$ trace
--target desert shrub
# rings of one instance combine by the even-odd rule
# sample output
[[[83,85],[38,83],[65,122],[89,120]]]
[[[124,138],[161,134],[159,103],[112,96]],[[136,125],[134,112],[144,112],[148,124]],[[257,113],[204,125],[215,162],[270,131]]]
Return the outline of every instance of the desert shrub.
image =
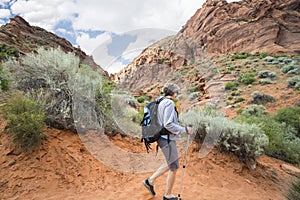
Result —
[[[256,91],[251,94],[252,98],[252,103],[259,104],[264,104],[269,102],[273,102],[277,100],[273,97],[269,95],[265,94],[261,94],[260,92]]]
[[[41,94],[40,97],[44,100],[45,104],[46,119],[46,123],[50,126],[63,129],[70,129],[75,130],[73,125],[72,106],[72,89],[75,83],[74,81],[76,73],[79,69],[79,58],[70,53],[66,54],[60,50],[53,49],[47,50],[41,48],[35,53],[27,54],[26,56],[21,58],[17,61],[9,61],[5,63],[14,73],[12,74],[13,78],[13,86],[19,90],[29,93],[35,93],[39,90]]]
[[[277,111],[275,115],[273,115],[273,119],[274,119],[279,122],[284,123],[289,126],[293,127],[297,132],[297,136],[300,138],[300,107],[297,107],[296,106],[292,107],[282,108]]]
[[[169,61],[169,58],[165,58],[167,57],[159,59],[158,63],[161,64],[166,63],[164,62]]]
[[[200,93],[198,92],[192,92],[189,96],[189,100],[191,101],[197,98],[198,98]]]
[[[282,72],[286,74],[299,74],[299,64],[293,62],[287,65],[284,65],[281,69]]]
[[[269,55],[265,52],[260,52],[262,53],[258,53],[260,58],[265,58]]]
[[[246,85],[252,84],[252,83],[256,81],[255,76],[255,75],[251,73],[247,73],[242,75],[241,75],[239,79],[240,82]]]
[[[277,59],[271,56],[266,56],[265,58],[264,56],[264,61],[271,63],[272,63]]]
[[[192,87],[187,89],[188,94],[189,93],[198,92],[199,91],[199,87],[200,86],[196,85]]]
[[[260,105],[253,104],[255,105],[247,105],[245,109],[246,110],[244,110],[240,113],[243,115],[258,116],[256,117],[261,116],[262,116],[266,114],[265,110],[266,108],[264,106]]]
[[[259,71],[258,74],[258,78],[275,78],[276,76],[276,72],[272,72],[268,70],[262,70],[264,71]]]
[[[239,103],[244,101],[246,100],[242,97],[239,97],[235,99],[234,103]]]
[[[12,57],[18,57],[19,55],[19,51],[17,47],[10,45],[8,45],[4,43],[0,43],[0,61],[3,61],[8,59]]]
[[[254,115],[250,112],[243,111],[241,115],[234,120],[238,122],[243,123],[254,124],[260,127],[261,130],[268,136],[269,140],[269,144],[265,149],[265,153],[269,156],[283,160],[290,163],[296,164],[300,164],[300,139],[296,137],[296,132],[292,127],[288,126],[284,123],[281,123],[275,120],[270,116],[264,113],[260,112],[254,112]]]
[[[22,93],[14,93],[3,109],[4,117],[7,121],[8,124],[7,131],[12,134],[13,139],[17,144],[17,145],[26,150],[30,150],[39,145],[45,137],[42,131],[45,125],[45,114],[43,109],[43,105],[41,103],[37,102],[31,98],[27,97]]]
[[[197,111],[193,110],[183,114],[180,116],[180,120],[185,124],[191,124],[196,134],[194,139],[199,142],[202,142],[205,137],[208,137],[210,141],[214,141],[215,143],[221,150],[233,152],[238,156],[240,160],[247,163],[249,161],[255,159],[255,157],[261,155],[264,151],[264,147],[268,146],[268,137],[261,131],[259,127],[255,125],[243,124],[227,120],[223,115],[219,114],[214,111],[202,109]]]
[[[251,56],[251,54],[247,52],[243,52],[236,54],[232,55],[232,59],[245,59],[250,56]]]
[[[4,64],[14,72],[12,75],[13,79],[12,86],[22,91],[29,93],[33,96],[37,96],[45,102],[46,122],[48,126],[76,131],[75,121],[86,119],[85,122],[91,121],[93,123],[98,120],[101,125],[110,111],[109,96],[108,94],[113,86],[107,79],[102,79],[100,74],[87,65],[80,64],[80,59],[74,53],[65,53],[58,49],[52,49],[46,50],[41,48],[35,53],[28,54],[17,61],[9,61]],[[81,110],[82,113],[79,113],[73,109]],[[74,120],[74,116],[79,119]],[[86,118],[93,117],[89,120]]]
[[[233,90],[237,88],[238,84],[237,82],[227,82],[225,85],[225,90]]]
[[[144,113],[142,112],[138,112],[137,110],[133,109],[127,109],[127,113],[126,114],[132,122],[137,123],[139,126],[140,124],[143,119]]]
[[[10,77],[9,73],[10,74],[7,69],[3,67],[2,63],[0,63],[0,92],[3,91],[7,91],[9,88],[9,75]]]
[[[293,62],[293,59],[285,56],[280,56],[282,57],[277,57],[277,59],[280,63],[285,64],[287,64]]]
[[[300,194],[300,179],[299,177],[297,178],[291,183],[290,188],[286,196],[287,200],[299,200]]]
[[[295,77],[291,77],[291,78],[287,80],[288,84],[288,87],[296,89],[299,89],[300,87],[300,77],[298,76],[293,76]]]
[[[268,84],[272,84],[272,82],[270,78],[265,78],[267,79],[263,79],[259,80],[259,84],[264,85]]]
[[[137,96],[137,101],[140,103],[144,103],[146,99],[144,96],[139,96],[138,98]]]

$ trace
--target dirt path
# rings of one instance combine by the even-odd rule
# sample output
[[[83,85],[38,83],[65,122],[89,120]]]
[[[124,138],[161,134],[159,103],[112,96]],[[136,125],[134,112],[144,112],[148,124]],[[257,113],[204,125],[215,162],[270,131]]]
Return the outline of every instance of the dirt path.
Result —
[[[144,187],[142,183],[143,179],[151,175],[151,173],[134,174],[122,172],[112,169],[95,159],[86,149],[77,135],[71,132],[52,129],[47,129],[47,139],[39,150],[29,154],[22,153],[15,148],[6,134],[0,133],[0,199],[61,200],[94,200],[98,199],[111,200],[116,199],[129,200],[161,200],[165,189],[166,174],[158,179],[155,185],[157,196],[152,197]],[[284,193],[287,187],[287,184],[291,177],[281,170],[280,166],[283,162],[263,156],[259,160],[259,164],[256,170],[248,170],[234,155],[221,153],[217,150],[213,150],[209,155],[201,160],[198,157],[195,143],[190,148],[187,167],[185,173],[183,188],[181,195],[183,200],[212,200],[216,199],[229,200],[280,200],[284,199]],[[125,138],[116,137],[114,142],[126,149],[132,145],[140,148],[144,148],[139,142]],[[174,195],[178,193],[180,182],[181,168],[177,174],[177,179],[174,191]],[[0,130],[3,130],[5,121],[1,120]]]

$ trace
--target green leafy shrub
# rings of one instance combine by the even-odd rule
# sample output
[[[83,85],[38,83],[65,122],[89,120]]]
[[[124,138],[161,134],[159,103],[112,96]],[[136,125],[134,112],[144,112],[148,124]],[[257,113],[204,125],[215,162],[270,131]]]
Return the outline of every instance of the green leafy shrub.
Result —
[[[292,183],[288,192],[287,197],[286,195],[287,200],[299,200],[300,194],[300,179],[299,177],[295,179]]]
[[[35,101],[31,98],[26,97],[21,93],[16,93],[9,99],[4,109],[3,108],[4,113],[4,117],[7,121],[8,125],[7,131],[12,134],[13,138],[17,145],[26,150],[30,150],[39,145],[45,137],[42,131],[45,125],[45,115],[42,104]]]
[[[300,107],[293,106],[295,107],[291,107],[283,108],[279,109],[275,115],[273,115],[273,119],[274,119],[279,122],[284,123],[289,126],[293,127],[297,132],[297,135],[300,139]]]
[[[232,59],[246,59],[247,57],[251,56],[251,54],[247,52],[241,52],[243,53],[234,54],[232,57]]]
[[[4,43],[0,43],[0,61],[3,61],[8,59],[12,57],[18,57],[19,55],[19,51],[17,47],[10,45],[8,45]]]
[[[246,85],[252,84],[252,83],[256,81],[255,75],[251,73],[247,73],[242,75],[241,76],[239,80],[240,82]]]
[[[246,163],[252,160],[257,156],[261,155],[264,151],[264,149],[268,144],[268,137],[262,132],[258,126],[254,125],[245,124],[241,124],[236,122],[227,120],[224,116],[215,112],[216,111],[202,109],[197,111],[193,110],[183,114],[180,116],[180,120],[185,124],[189,124],[193,126],[193,129],[196,133],[195,140],[199,142],[199,143],[203,141],[205,137],[211,138],[209,140],[214,142],[221,150],[233,152],[238,156],[240,160]]]
[[[239,103],[244,101],[246,100],[242,97],[239,97],[235,99],[235,103]]]
[[[237,88],[238,84],[238,82],[227,82],[225,85],[225,90],[233,90]]]
[[[269,55],[265,52],[261,52],[259,56],[261,57],[259,58],[265,58]]]
[[[9,73],[7,69],[2,66],[2,63],[0,63],[0,92],[3,91],[7,91],[9,88]]]
[[[261,130],[267,135],[269,139],[269,143],[265,150],[266,154],[269,156],[280,159],[287,162],[294,164],[300,164],[300,139],[296,135],[296,133],[294,129],[284,123],[279,122],[275,120],[270,116],[260,111],[254,112],[243,111],[241,115],[234,120],[238,122],[243,123],[254,124],[260,127]]]
[[[139,96],[137,99],[138,102],[140,103],[144,103],[146,99],[144,96]]]

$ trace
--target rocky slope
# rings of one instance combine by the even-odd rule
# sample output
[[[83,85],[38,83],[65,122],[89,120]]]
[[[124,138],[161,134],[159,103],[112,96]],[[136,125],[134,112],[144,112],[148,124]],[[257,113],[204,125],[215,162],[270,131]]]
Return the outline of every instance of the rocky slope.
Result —
[[[91,56],[89,56],[84,52],[78,48],[75,48],[70,42],[65,39],[60,37],[39,27],[32,26],[20,16],[16,16],[10,19],[10,22],[0,27],[0,44],[2,48],[12,49],[16,55],[13,56],[19,56],[31,52],[40,47],[50,48],[48,47],[56,48],[60,48],[66,52],[72,52],[79,57],[82,63],[85,63],[104,74],[108,75],[101,67],[96,64]]]
[[[228,73],[220,73],[220,62],[214,59],[219,56],[224,57],[242,52],[273,55],[292,55],[299,54],[300,50],[300,3],[296,0],[277,0],[257,1],[245,0],[238,2],[228,3],[223,0],[207,0],[203,7],[197,11],[193,17],[189,20],[179,33],[164,39],[154,44],[146,49],[130,64],[124,69],[113,77],[115,81],[119,83],[120,87],[133,91],[135,96],[146,95],[154,96],[158,95],[163,84],[168,81],[175,82],[184,88],[191,88],[191,91],[200,93],[200,98],[198,94],[198,104],[205,104],[208,102],[218,102],[222,108],[225,105],[224,86],[227,82],[237,80],[240,76]],[[243,62],[241,67],[246,67]]]
[[[208,0],[195,14],[187,23],[181,31],[185,36],[190,37],[196,42],[200,44],[207,51],[211,53],[242,52],[265,52],[278,54],[291,54],[300,53],[300,3],[296,0],[245,0],[238,2],[228,3],[224,0]]]

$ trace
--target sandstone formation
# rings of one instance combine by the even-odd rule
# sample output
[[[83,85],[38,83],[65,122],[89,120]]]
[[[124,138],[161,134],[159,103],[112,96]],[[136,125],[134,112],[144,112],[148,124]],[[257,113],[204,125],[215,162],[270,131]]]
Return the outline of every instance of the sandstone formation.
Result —
[[[224,101],[224,85],[228,77],[216,76],[216,66],[211,62],[211,58],[220,54],[231,54],[243,52],[253,53],[257,52],[280,55],[292,55],[300,53],[300,2],[296,0],[245,0],[237,2],[228,3],[224,0],[208,0],[203,5],[177,34],[164,39],[152,45],[143,51],[137,58],[118,74],[113,75],[113,79],[122,87],[134,91],[136,95],[158,95],[163,83],[168,81],[172,81],[182,85],[193,87],[198,87],[197,91],[201,93],[197,103],[201,105],[206,102],[217,101]]]
[[[207,51],[211,53],[242,52],[265,52],[279,54],[291,54],[300,53],[300,2],[297,0],[245,0],[238,2],[227,3],[226,0],[208,0],[195,14],[186,24],[180,32],[187,37],[191,37],[195,42],[199,43]]]

